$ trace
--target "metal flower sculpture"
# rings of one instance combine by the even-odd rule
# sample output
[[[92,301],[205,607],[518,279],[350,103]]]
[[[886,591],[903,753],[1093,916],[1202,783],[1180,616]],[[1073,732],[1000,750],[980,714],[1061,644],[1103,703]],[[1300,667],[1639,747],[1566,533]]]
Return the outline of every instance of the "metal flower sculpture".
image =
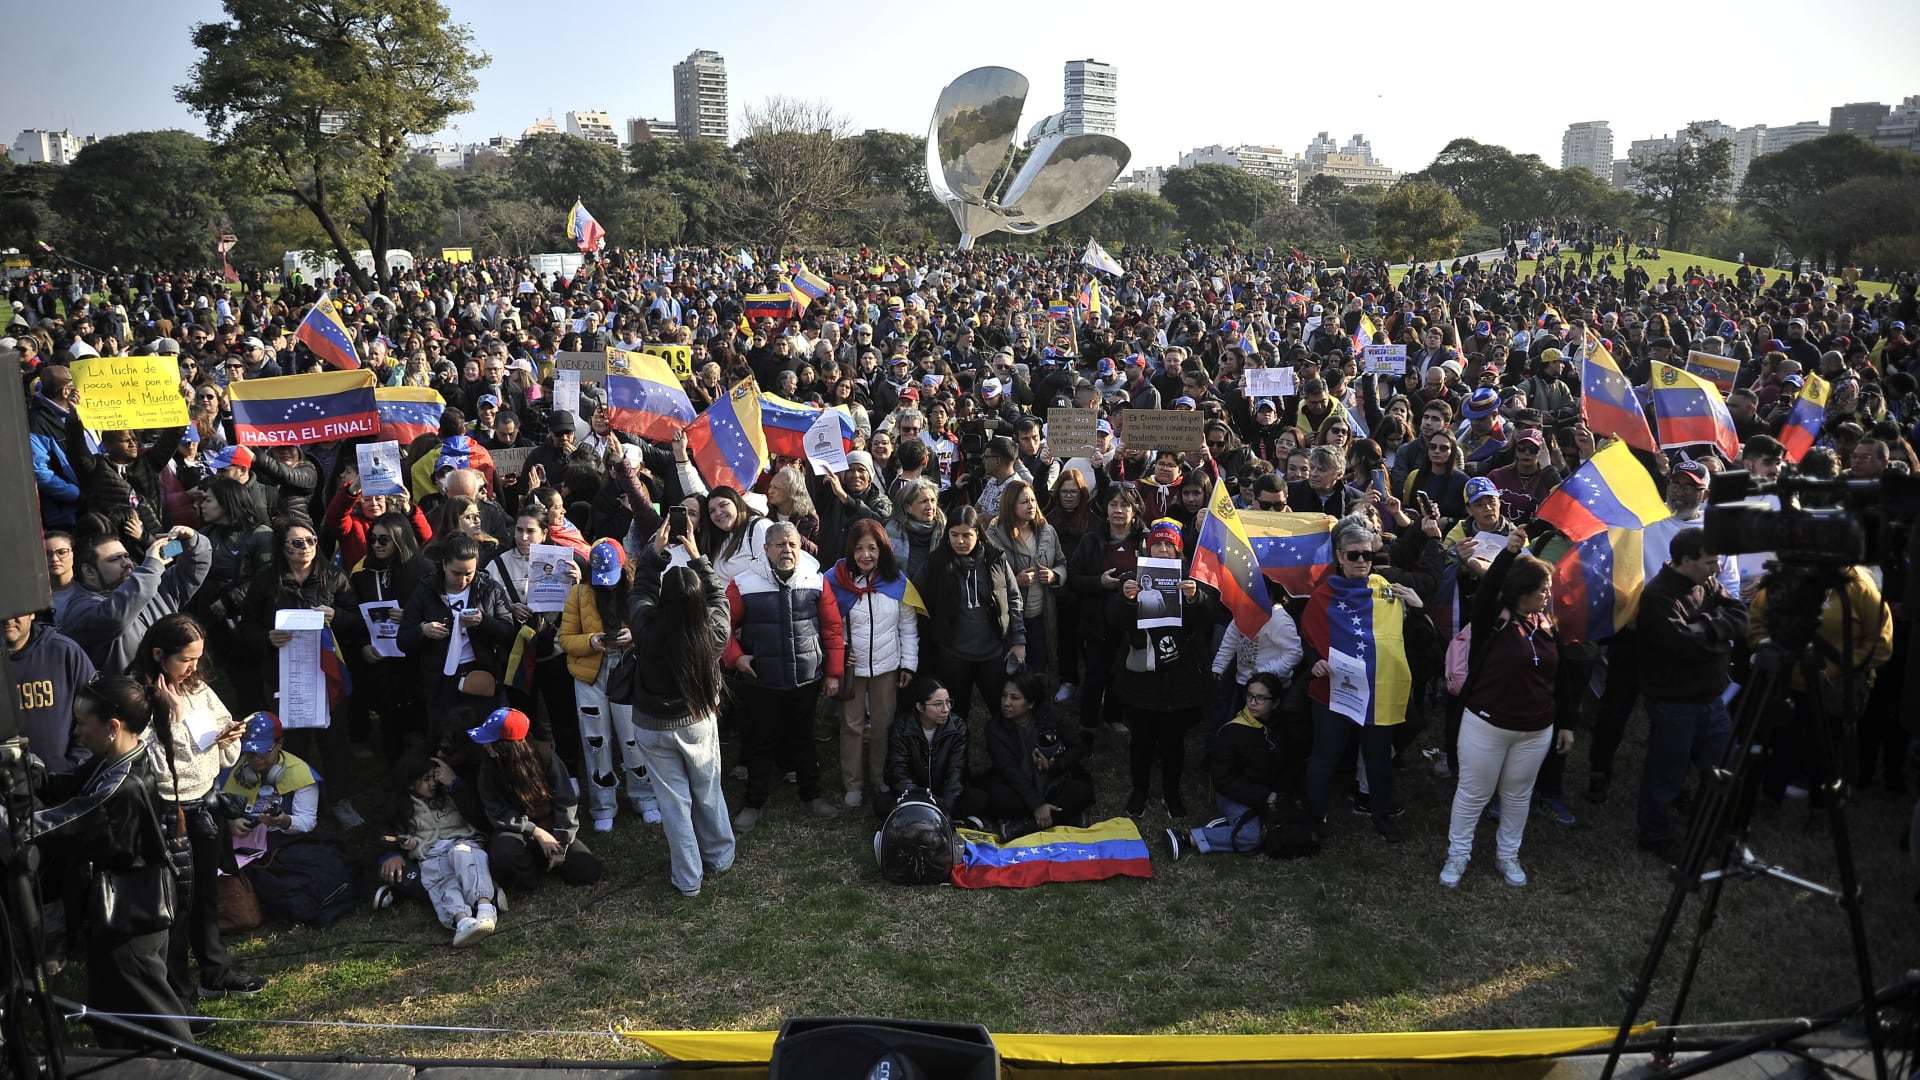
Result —
[[[1023,236],[1071,217],[1093,202],[1124,170],[1131,156],[1126,144],[1108,135],[1063,133],[1059,115],[1034,126],[1031,152],[1022,167],[1011,178],[1011,150],[1030,83],[1022,74],[1002,67],[981,67],[961,75],[943,89],[934,110],[927,145],[927,169],[931,190],[949,209],[961,231],[959,249],[970,249],[976,237],[1002,229]]]

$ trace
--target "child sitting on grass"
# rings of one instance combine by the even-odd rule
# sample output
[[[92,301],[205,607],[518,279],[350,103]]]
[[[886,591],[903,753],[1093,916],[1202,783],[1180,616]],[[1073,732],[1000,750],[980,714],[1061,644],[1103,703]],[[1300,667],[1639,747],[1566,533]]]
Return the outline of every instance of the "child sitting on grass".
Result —
[[[453,769],[439,757],[429,757],[425,749],[416,747],[402,754],[392,773],[394,802],[389,839],[399,851],[381,862],[382,883],[394,885],[408,875],[406,861],[416,862],[419,881],[442,924],[454,931],[453,947],[467,947],[496,932],[498,920],[495,888],[484,843],[485,831],[472,822],[484,819],[475,792],[464,791]]]

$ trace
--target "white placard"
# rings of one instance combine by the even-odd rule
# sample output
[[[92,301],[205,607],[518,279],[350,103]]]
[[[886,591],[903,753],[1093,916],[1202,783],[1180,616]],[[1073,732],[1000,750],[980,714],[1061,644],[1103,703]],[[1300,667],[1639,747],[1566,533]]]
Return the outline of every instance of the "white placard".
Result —
[[[827,472],[842,473],[848,469],[848,461],[839,414],[832,410],[823,409],[810,426],[803,439],[804,453],[814,473],[823,474]]]
[[[1376,373],[1405,374],[1407,358],[1405,345],[1366,345],[1362,347],[1363,371],[1370,374]]]
[[[381,657],[400,658],[405,656],[397,644],[401,608],[392,601],[377,601],[359,605],[362,615],[371,635],[371,643]]]
[[[278,650],[279,716],[284,729],[326,728],[330,722],[326,685],[320,657],[322,631],[326,625],[324,613],[310,609],[282,609],[275,613],[274,629],[291,633],[292,639]]]
[[[1331,648],[1328,658],[1329,709],[1364,726],[1370,705],[1371,689],[1364,660]]]
[[[200,708],[187,713],[183,720],[193,745],[202,753],[212,749],[226,730],[227,725],[220,722],[216,713],[208,709]]]
[[[563,612],[573,583],[565,567],[573,562],[572,549],[558,545],[535,544],[529,547],[529,567],[525,601],[528,608],[536,612]]]
[[[1295,369],[1291,367],[1274,368],[1249,368],[1244,371],[1244,388],[1246,396],[1253,398],[1289,396],[1296,393]]]
[[[1509,541],[1507,536],[1491,532],[1478,532],[1473,538],[1474,546],[1471,558],[1487,561],[1489,565],[1506,547]]]
[[[402,482],[401,459],[398,441],[388,441],[358,444],[357,448],[360,493],[367,495],[400,495],[406,493]]]
[[[1136,579],[1141,587],[1136,599],[1139,628],[1178,626],[1182,623],[1182,598],[1180,588],[1182,573],[1181,560],[1141,557],[1137,561]]]
[[[554,372],[554,399],[553,409],[557,411],[565,411],[577,418],[579,417],[580,405],[581,371],[561,369]]]
[[[531,294],[536,291],[536,287],[534,283],[530,281],[523,281],[518,284],[517,289],[520,294]]]

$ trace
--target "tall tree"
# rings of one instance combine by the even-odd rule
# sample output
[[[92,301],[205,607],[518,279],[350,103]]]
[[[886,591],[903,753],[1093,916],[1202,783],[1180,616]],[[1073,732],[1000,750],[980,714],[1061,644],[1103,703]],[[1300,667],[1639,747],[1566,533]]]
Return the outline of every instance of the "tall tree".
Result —
[[[745,110],[746,135],[733,148],[747,174],[744,182],[730,183],[722,198],[740,235],[762,238],[776,248],[827,239],[833,217],[851,210],[868,184],[864,161],[847,120],[825,104],[776,96]]]
[[[633,172],[629,180],[640,189],[653,188],[666,192],[680,207],[682,222],[677,239],[697,243],[719,243],[729,238],[726,226],[727,194],[745,186],[746,174],[732,150],[716,140],[700,139],[676,144],[645,142],[633,144],[628,155]]]
[[[1633,166],[1632,175],[1640,191],[1643,206],[1665,224],[1666,246],[1684,250],[1693,232],[1705,223],[1710,209],[1728,198],[1731,182],[1731,141],[1708,139],[1696,124],[1689,129],[1672,150],[1654,154]]]
[[[395,176],[408,153],[407,138],[439,131],[451,117],[470,110],[476,75],[491,59],[472,48],[472,33],[437,0],[222,0],[226,20],[195,25],[191,38],[201,57],[175,95],[208,123],[225,161],[254,188],[288,194],[313,214],[346,267],[356,267],[343,213],[352,206],[364,210],[376,278],[387,280],[386,253]],[[352,272],[363,288],[375,283],[357,267]]]
[[[39,241],[62,246],[66,235],[66,223],[51,207],[50,202],[61,168],[45,161],[11,166],[0,174],[0,246],[38,252]]]
[[[208,141],[180,130],[138,132],[107,137],[83,149],[57,178],[50,205],[68,221],[68,241],[81,257],[97,262],[181,267],[206,265],[215,255],[215,227],[222,214],[222,187]]]
[[[429,157],[418,153],[406,156],[396,175],[389,210],[390,236],[395,247],[409,250],[417,257],[435,247],[444,236],[455,199],[454,180]],[[368,227],[363,225],[361,230],[364,235]]]
[[[1162,197],[1176,208],[1180,228],[1187,236],[1203,244],[1245,243],[1252,239],[1251,222],[1291,201],[1278,185],[1233,166],[1206,163],[1195,167],[1170,169],[1162,186]]]
[[[1904,236],[1920,230],[1920,176],[1861,176],[1797,203],[1796,226],[1787,239],[1795,252],[1812,257],[1818,265],[1849,266],[1856,252],[1880,237]]]
[[[557,210],[569,209],[577,198],[595,213],[610,213],[626,182],[622,156],[618,148],[567,134],[538,134],[520,141],[512,150],[510,176],[524,198]]]
[[[1920,174],[1920,154],[1881,149],[1852,133],[1837,133],[1793,145],[1784,150],[1762,156],[1750,165],[1739,193],[1740,205],[1754,214],[1781,242],[1799,244],[1793,237],[1799,231],[1801,215],[1807,201],[1855,178]]]
[[[1461,234],[1473,220],[1451,192],[1427,182],[1404,180],[1385,192],[1376,205],[1372,232],[1388,256],[1396,261],[1423,261],[1456,255]]]
[[[1435,185],[1453,194],[1467,211],[1487,222],[1497,222],[1529,218],[1547,212],[1544,206],[1547,173],[1553,172],[1537,155],[1516,154],[1501,145],[1480,143],[1470,138],[1457,138],[1444,147],[1429,166],[1411,178]]]
[[[1325,173],[1317,173],[1301,184],[1299,194],[1299,205],[1306,207],[1320,207],[1342,196],[1346,190],[1346,185],[1335,177]]]

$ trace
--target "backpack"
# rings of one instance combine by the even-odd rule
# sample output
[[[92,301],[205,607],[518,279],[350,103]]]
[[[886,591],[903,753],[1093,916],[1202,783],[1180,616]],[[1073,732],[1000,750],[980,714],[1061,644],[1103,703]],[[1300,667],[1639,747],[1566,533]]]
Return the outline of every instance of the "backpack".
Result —
[[[949,880],[956,860],[957,839],[950,821],[929,792],[910,786],[889,813],[874,839],[875,856],[883,878],[895,884],[907,885],[944,883]]]
[[[325,930],[358,905],[361,897],[354,880],[354,870],[341,845],[332,838],[297,836],[275,845],[265,858],[247,867],[260,906],[266,915]]]
[[[1478,656],[1474,652],[1471,621],[1455,634],[1446,647],[1444,665],[1445,682],[1447,693],[1454,698],[1462,698],[1471,680],[1470,676]],[[1503,610],[1493,626],[1495,630],[1504,629],[1511,621],[1509,613]]]

